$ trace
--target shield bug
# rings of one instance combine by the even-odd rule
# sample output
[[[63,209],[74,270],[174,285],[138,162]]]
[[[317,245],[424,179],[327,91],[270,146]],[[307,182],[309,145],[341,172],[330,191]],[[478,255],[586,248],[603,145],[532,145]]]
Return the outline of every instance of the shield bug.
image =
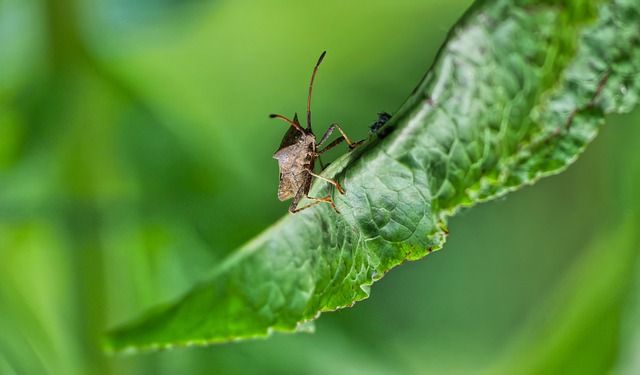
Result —
[[[311,197],[308,194],[314,177],[325,181],[335,186],[339,193],[344,194],[344,191],[338,182],[315,173],[315,161],[325,152],[346,140],[351,150],[363,141],[352,143],[338,124],[332,124],[318,143],[311,127],[311,114],[310,107],[313,84],[317,70],[325,55],[326,51],[320,55],[312,74],[308,95],[305,129],[300,124],[296,113],[292,120],[278,114],[272,114],[268,117],[282,119],[291,125],[282,140],[279,148],[273,156],[279,163],[279,176],[278,198],[282,201],[294,198],[289,208],[290,213],[295,213],[315,205],[321,202],[329,203],[337,213],[339,213],[329,194],[323,198]],[[339,130],[342,135],[322,149],[318,150],[328,139],[335,129]],[[303,196],[313,202],[302,207],[297,207]]]

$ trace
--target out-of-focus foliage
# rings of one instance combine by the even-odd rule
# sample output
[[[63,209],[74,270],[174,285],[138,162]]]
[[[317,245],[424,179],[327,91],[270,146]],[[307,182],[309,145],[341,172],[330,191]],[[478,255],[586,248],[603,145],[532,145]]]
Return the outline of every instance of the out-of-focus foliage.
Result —
[[[613,254],[600,266],[609,268],[627,259],[625,219],[636,223],[639,209],[638,114],[612,118],[583,157],[565,173],[514,194],[504,201],[476,207],[451,221],[447,250],[420,262],[406,264],[377,283],[372,298],[349,309],[323,317],[314,335],[276,335],[267,341],[160,352],[142,356],[105,356],[97,342],[107,327],[131,318],[144,309],[179,295],[240,244],[283,215],[288,204],[276,200],[277,165],[271,157],[285,129],[265,117],[272,112],[290,113],[304,109],[309,68],[322,49],[331,53],[314,90],[314,119],[316,126],[338,122],[356,139],[366,135],[379,110],[393,111],[421,77],[449,28],[470,3],[409,1],[385,4],[332,1],[312,4],[286,1],[266,2],[135,2],[3,0],[0,6],[0,374],[77,373],[159,374],[238,373],[474,373],[531,364],[558,373],[575,357],[594,358],[593,374],[613,365],[621,373],[634,373],[633,348],[638,348],[637,321],[638,282],[616,281],[624,290],[604,304],[607,322],[587,319],[592,305],[579,298],[603,270],[590,266],[600,251]],[[566,335],[551,353],[526,349],[537,345],[544,331]],[[600,343],[607,336],[607,352],[579,350]],[[573,322],[584,329],[560,330]],[[561,355],[565,360],[544,358]]]

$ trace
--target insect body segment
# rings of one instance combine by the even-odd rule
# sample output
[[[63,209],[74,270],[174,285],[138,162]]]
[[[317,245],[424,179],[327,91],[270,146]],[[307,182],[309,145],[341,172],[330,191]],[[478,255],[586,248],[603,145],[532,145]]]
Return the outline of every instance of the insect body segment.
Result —
[[[315,159],[315,135],[311,134],[307,134],[304,130],[300,130],[292,125],[285,135],[278,150],[273,157],[278,160],[280,172],[280,182],[278,190],[278,197],[281,201],[293,198],[301,188],[304,188],[308,181],[310,186],[311,176],[308,172],[313,170]],[[299,126],[297,114],[294,117],[293,123]]]
[[[362,142],[352,142],[337,124],[333,124],[324,135],[320,142],[316,144],[316,138],[311,128],[311,114],[310,107],[313,82],[319,65],[327,52],[323,52],[320,57],[314,69],[310,83],[307,107],[307,125],[306,129],[301,126],[296,113],[292,120],[280,115],[272,114],[270,118],[279,118],[287,122],[291,125],[285,134],[278,150],[273,157],[278,160],[280,172],[280,180],[277,197],[281,200],[294,199],[289,208],[290,212],[295,213],[315,205],[321,202],[329,203],[337,213],[339,213],[329,195],[323,198],[309,197],[308,194],[314,177],[333,184],[340,193],[344,194],[342,187],[335,181],[314,173],[315,160],[323,153],[346,140],[351,150]],[[318,152],[318,148],[324,144],[335,129],[339,130],[342,136],[333,141],[323,149]],[[298,204],[303,197],[315,201],[298,209]]]

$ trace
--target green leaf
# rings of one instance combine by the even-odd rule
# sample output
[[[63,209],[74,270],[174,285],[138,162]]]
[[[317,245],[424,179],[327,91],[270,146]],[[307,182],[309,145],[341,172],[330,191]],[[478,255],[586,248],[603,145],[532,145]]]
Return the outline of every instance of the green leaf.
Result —
[[[442,246],[447,236],[446,219],[463,207],[500,196],[568,167],[595,136],[607,113],[628,111],[637,103],[640,84],[634,73],[640,70],[640,5],[633,0],[604,2],[574,0],[540,5],[536,2],[497,0],[476,3],[453,29],[427,75],[388,123],[361,146],[332,163],[322,174],[339,182],[347,193],[342,196],[324,181],[315,181],[309,195],[319,197],[330,193],[341,215],[325,203],[282,219],[221,263],[210,276],[177,302],[156,309],[135,322],[110,332],[104,344],[109,349],[170,347],[176,345],[206,344],[268,335],[272,331],[307,329],[320,312],[341,309],[369,296],[369,286],[395,266],[407,260],[419,259]]]

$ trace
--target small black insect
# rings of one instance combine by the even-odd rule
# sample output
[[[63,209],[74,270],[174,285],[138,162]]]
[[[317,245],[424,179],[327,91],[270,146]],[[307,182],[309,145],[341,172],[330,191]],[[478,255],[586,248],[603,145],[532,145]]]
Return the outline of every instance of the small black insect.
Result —
[[[338,124],[332,124],[322,138],[318,144],[311,127],[311,114],[310,107],[313,84],[317,70],[325,55],[325,50],[321,55],[313,71],[309,88],[306,118],[307,125],[306,129],[301,126],[296,113],[292,120],[277,114],[272,114],[268,117],[282,119],[291,125],[282,140],[279,148],[273,157],[278,160],[280,173],[278,192],[278,197],[281,201],[293,198],[293,201],[289,208],[290,213],[295,213],[310,207],[321,202],[329,203],[338,214],[339,212],[329,195],[321,198],[307,196],[314,177],[321,179],[335,186],[339,193],[344,194],[344,191],[338,182],[314,173],[315,160],[323,153],[346,140],[349,145],[349,149],[353,149],[363,141],[354,143],[350,140]],[[327,145],[324,149],[318,150],[328,139],[336,128],[343,135]],[[315,202],[302,207],[297,208],[299,201],[304,197]]]
[[[392,116],[389,114],[385,112],[380,112],[382,113],[378,113],[378,120],[371,125],[370,128],[370,133],[376,133]]]

